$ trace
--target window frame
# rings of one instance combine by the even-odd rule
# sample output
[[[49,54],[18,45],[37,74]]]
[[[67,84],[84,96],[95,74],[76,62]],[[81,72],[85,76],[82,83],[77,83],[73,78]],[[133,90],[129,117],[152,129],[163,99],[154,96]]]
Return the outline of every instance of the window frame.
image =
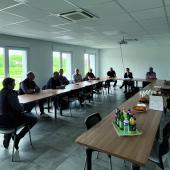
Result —
[[[88,58],[87,56],[88,60],[88,69],[93,68],[92,69],[95,76],[96,72],[96,53],[92,53],[86,52],[84,54],[84,70],[85,76],[87,72],[85,72],[85,56],[87,53]],[[90,56],[93,55],[94,57],[94,66],[91,65],[92,62],[91,61]],[[89,71],[90,70],[88,70],[88,71]]]
[[[24,63],[22,71],[22,75],[21,79],[23,79],[23,77],[25,77],[28,70],[28,61],[29,49],[25,47],[8,46],[1,46],[0,44],[0,48],[3,48],[4,50],[4,77],[10,77],[9,67],[9,63],[10,59],[9,59],[10,57],[9,52],[10,50],[25,51],[26,55],[24,60],[26,61],[24,61],[25,65]]]
[[[62,56],[63,53],[67,53],[70,54],[71,58],[70,56],[70,77],[69,78],[67,77],[70,81],[72,78],[71,79],[72,73],[72,52],[71,51],[57,50],[53,50],[52,54],[55,52],[58,52],[60,55],[59,59],[60,57],[60,65],[59,69],[63,68],[63,63],[62,59],[63,61]],[[52,64],[52,68],[54,64],[54,61],[52,58],[53,63]],[[53,72],[56,71],[60,71],[58,70],[53,70]],[[52,56],[52,57],[53,57],[54,56]],[[65,73],[65,70],[64,71]]]

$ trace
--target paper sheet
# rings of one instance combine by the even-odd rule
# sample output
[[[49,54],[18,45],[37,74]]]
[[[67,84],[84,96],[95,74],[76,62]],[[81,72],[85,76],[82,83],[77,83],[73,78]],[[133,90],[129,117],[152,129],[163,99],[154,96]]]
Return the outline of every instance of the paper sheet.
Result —
[[[163,100],[162,96],[150,96],[149,103],[149,109],[161,111],[163,111]]]

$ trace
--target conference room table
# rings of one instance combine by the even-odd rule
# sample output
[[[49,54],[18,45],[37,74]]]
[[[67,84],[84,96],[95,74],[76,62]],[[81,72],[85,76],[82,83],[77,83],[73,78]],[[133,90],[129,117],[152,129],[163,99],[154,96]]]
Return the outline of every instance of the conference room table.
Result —
[[[87,170],[92,170],[92,161],[91,159],[92,155],[92,151],[94,150],[108,154],[131,162],[133,170],[139,170],[142,165],[143,167],[147,163],[157,132],[159,129],[160,122],[162,115],[162,111],[157,110],[147,109],[146,113],[135,113],[137,129],[142,130],[142,135],[129,137],[127,136],[122,137],[118,136],[112,124],[114,117],[115,111],[113,111],[109,114],[101,121],[93,127],[81,135],[76,139],[76,143],[77,143],[86,147]],[[136,105],[140,97],[138,93],[123,103],[118,107],[120,110],[124,110],[126,111]],[[156,90],[164,87],[164,81],[154,81],[144,88],[145,90],[150,89]]]
[[[64,89],[50,89],[42,90],[38,93],[30,94],[26,94],[20,95],[18,96],[19,100],[20,103],[25,104],[38,101],[44,99],[57,96],[63,96],[67,94],[68,92],[79,89],[82,89],[87,86],[93,86],[102,81],[100,80],[91,80],[89,81],[85,81],[77,83],[66,85]],[[57,117],[57,113],[56,111],[57,109],[55,105],[55,110],[54,115],[55,113],[55,118]],[[60,115],[62,115],[62,109],[60,106]]]
[[[154,80],[152,80],[141,78],[131,78],[133,79],[128,78],[116,77],[115,78],[109,77],[106,77],[99,79],[104,82],[111,81],[109,82],[115,81],[119,81],[117,80],[124,81],[134,81],[135,82],[135,86],[138,87],[138,82],[146,82],[150,83]],[[109,89],[110,91],[109,87],[110,88],[108,85],[107,89],[108,87],[108,95],[109,93]]]

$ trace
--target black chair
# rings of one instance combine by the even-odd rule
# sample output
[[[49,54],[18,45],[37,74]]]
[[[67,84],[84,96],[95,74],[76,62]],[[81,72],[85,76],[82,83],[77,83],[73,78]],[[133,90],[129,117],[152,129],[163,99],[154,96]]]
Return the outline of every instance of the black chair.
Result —
[[[109,94],[110,84],[110,80],[106,80],[103,85],[104,89],[108,91],[108,95]]]
[[[52,104],[53,98],[51,97],[48,98],[44,100],[46,100],[48,105],[47,106],[47,107],[43,107],[46,109],[47,108],[49,113],[51,108],[52,108]],[[47,88],[47,86],[45,84],[42,88],[42,90],[46,90]]]
[[[95,113],[90,115],[85,119],[85,123],[87,130],[88,130],[101,121],[102,119],[99,113]],[[110,169],[112,170],[112,168],[111,155],[108,155],[110,163]],[[85,170],[86,166],[86,163],[88,162],[85,162],[84,170]],[[91,150],[94,151],[96,150]],[[97,157],[98,159],[98,154]],[[99,155],[99,152],[98,153]]]
[[[164,170],[164,163],[166,159],[167,155],[169,151],[169,145],[170,129],[170,122],[164,127],[163,132],[163,139],[161,143],[160,143],[156,141],[155,142],[155,143],[152,149],[150,158],[148,159],[155,163],[162,169]]]
[[[80,90],[78,89],[74,89],[76,90],[71,90],[68,94],[68,98],[70,113],[72,117],[71,109],[73,107],[69,104],[71,103],[71,104],[77,100],[81,101],[80,100]]]
[[[25,126],[24,124],[16,128],[8,128],[0,126],[0,134],[5,134],[3,135],[8,134],[12,134],[14,140],[13,143],[12,156],[11,161],[14,162],[14,154],[15,146],[14,148],[16,136],[17,135],[17,131]],[[29,128],[29,133],[30,145],[33,146],[32,143],[30,130]]]
[[[82,90],[82,96],[83,100],[89,100],[89,103],[92,99],[93,101],[93,86],[91,85],[89,86],[85,86]]]

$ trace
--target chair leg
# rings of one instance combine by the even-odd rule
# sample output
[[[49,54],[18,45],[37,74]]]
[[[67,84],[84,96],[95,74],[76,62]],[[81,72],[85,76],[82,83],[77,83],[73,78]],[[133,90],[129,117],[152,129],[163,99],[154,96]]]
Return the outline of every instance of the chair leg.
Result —
[[[97,154],[97,160],[99,157],[99,151]]]
[[[15,146],[14,148],[15,144],[16,136],[16,132],[12,135],[14,135],[13,147],[12,152],[12,156],[11,161],[14,162],[14,154]]]
[[[71,118],[72,117],[72,113],[71,109],[72,105],[72,103],[71,101],[69,105],[70,113]],[[71,107],[70,105],[71,103]]]
[[[84,170],[86,169],[87,161],[85,159]]]
[[[110,169],[112,170],[112,166],[111,155],[108,155],[110,164]]]
[[[36,105],[35,108],[36,116],[38,114],[37,111]]]
[[[30,141],[30,145],[33,147],[32,143],[31,134],[29,126],[28,125],[29,137]]]

